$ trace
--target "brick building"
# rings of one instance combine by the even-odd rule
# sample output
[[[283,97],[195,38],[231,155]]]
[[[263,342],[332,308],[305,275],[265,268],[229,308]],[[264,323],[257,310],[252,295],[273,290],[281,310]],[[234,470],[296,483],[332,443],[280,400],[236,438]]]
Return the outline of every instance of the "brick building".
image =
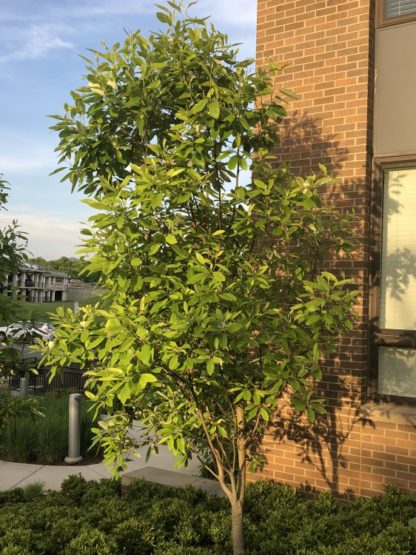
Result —
[[[416,491],[416,258],[416,201],[416,0],[258,0],[257,41],[257,65],[266,67],[271,61],[285,67],[276,84],[296,92],[299,98],[289,104],[290,116],[283,128],[278,156],[298,173],[306,174],[314,170],[318,162],[324,163],[336,178],[336,184],[322,191],[323,196],[342,210],[354,209],[356,218],[354,230],[357,247],[351,260],[337,260],[334,265],[356,281],[361,292],[354,332],[342,340],[339,356],[326,363],[321,389],[328,401],[328,415],[318,424],[289,420],[262,444],[268,462],[258,476],[321,489],[331,489],[341,494],[369,495],[383,491],[384,485],[393,484]]]

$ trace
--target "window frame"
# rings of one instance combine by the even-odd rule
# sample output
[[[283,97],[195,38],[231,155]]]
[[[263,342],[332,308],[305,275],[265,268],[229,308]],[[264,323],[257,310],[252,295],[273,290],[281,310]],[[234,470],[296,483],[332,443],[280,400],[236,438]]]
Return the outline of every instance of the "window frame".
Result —
[[[399,16],[393,17],[386,17],[385,10],[385,0],[377,0],[376,5],[376,24],[377,28],[387,27],[416,20],[416,12]]]
[[[380,157],[373,157],[373,179],[371,194],[370,266],[369,277],[369,389],[368,394],[369,398],[390,402],[396,402],[416,405],[416,397],[408,397],[382,394],[378,392],[378,348],[383,347],[416,349],[416,330],[379,329],[381,286],[381,264],[383,229],[384,195],[384,171],[390,169],[399,169],[405,167],[416,167],[416,153],[411,155]]]

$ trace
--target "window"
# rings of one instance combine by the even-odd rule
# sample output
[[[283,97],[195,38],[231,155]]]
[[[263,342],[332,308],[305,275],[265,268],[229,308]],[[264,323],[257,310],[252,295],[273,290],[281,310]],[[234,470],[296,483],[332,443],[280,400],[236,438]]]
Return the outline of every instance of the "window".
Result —
[[[378,364],[378,393],[384,395],[416,398],[416,163],[399,165],[381,164],[380,171],[380,179],[382,186],[378,202],[382,207],[381,217],[378,217],[379,227],[377,282],[377,293],[375,319],[376,356]]]
[[[378,26],[386,26],[404,22],[414,19],[416,19],[416,0],[378,0]]]

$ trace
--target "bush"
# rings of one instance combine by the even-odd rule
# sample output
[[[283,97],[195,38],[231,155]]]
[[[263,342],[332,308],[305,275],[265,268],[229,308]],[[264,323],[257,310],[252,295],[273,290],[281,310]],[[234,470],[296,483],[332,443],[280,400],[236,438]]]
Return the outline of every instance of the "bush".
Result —
[[[119,484],[113,481],[89,482],[79,476],[72,476],[63,483],[61,492],[44,493],[39,485],[0,493],[0,553],[8,555],[71,555],[76,554],[93,555],[180,555],[220,555],[231,552],[229,511],[226,499],[213,497],[192,488],[181,489],[167,488],[138,481],[128,489],[126,497],[119,497]],[[373,499],[358,499],[349,503],[340,503],[327,493],[314,500],[304,500],[295,489],[269,482],[259,482],[248,487],[245,521],[247,552],[253,555],[349,555],[356,552],[362,555],[395,555],[416,553],[416,531],[408,526],[408,519],[416,515],[416,509],[408,496],[393,488],[388,489],[384,495]]]
[[[57,398],[46,396],[35,398],[38,402],[37,407],[44,416],[35,416],[26,413],[18,414],[7,419],[0,431],[0,456],[8,460],[19,462],[32,462],[42,464],[56,464],[62,462],[67,454],[68,444],[68,395],[63,395]],[[87,456],[89,447],[92,441],[92,433],[93,421],[92,414],[88,411],[89,401],[83,400],[81,406],[81,452],[83,457]]]
[[[64,552],[67,555],[113,555],[116,550],[116,545],[113,539],[102,532],[98,530],[90,529],[86,528],[81,531],[77,537],[71,540]]]

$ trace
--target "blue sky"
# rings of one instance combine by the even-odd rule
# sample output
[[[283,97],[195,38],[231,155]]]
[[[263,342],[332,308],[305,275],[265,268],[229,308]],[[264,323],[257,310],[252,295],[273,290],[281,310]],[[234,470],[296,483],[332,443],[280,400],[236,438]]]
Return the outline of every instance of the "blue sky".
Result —
[[[53,123],[46,114],[62,113],[62,106],[69,98],[69,91],[81,85],[84,63],[79,56],[89,48],[99,48],[102,40],[109,44],[122,40],[126,32],[140,28],[143,34],[162,27],[155,17],[154,0],[0,0],[0,171],[11,186],[7,213],[0,214],[0,226],[16,218],[23,230],[29,233],[29,249],[33,255],[48,258],[73,255],[79,242],[80,223],[87,220],[90,210],[80,202],[80,195],[71,193],[68,183],[59,183],[59,177],[47,175],[58,165],[54,149],[57,143],[57,136],[47,128]],[[254,58],[256,7],[256,0],[200,0],[192,12],[200,16],[210,16],[218,28],[228,34],[232,42],[241,42],[241,56]]]

